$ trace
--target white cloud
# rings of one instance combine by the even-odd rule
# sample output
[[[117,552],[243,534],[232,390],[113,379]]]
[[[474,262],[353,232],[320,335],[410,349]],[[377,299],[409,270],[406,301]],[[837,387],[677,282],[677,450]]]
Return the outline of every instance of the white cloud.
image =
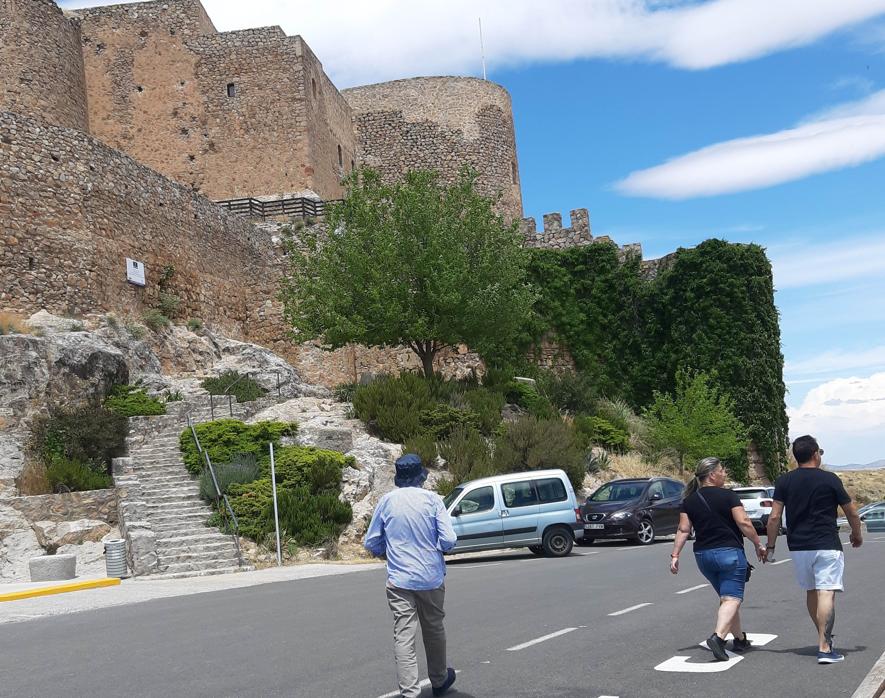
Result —
[[[808,44],[826,35],[885,13],[885,0],[667,0],[548,0],[543,6],[532,0],[450,0],[443,2],[404,0],[345,0],[293,3],[282,0],[203,0],[216,26],[223,30],[278,24],[291,34],[301,34],[313,48],[337,85],[344,86],[426,74],[479,73],[480,59],[477,19],[482,16],[487,60],[491,68],[541,61],[562,61],[580,58],[637,58],[658,61],[684,69],[702,69],[756,58],[792,47]],[[91,0],[71,0],[61,5],[70,8],[109,3]]]
[[[676,200],[738,192],[766,187],[804,178],[812,175],[858,165],[885,156],[885,90],[881,90],[863,99],[839,106],[817,115],[795,127],[774,133],[725,141],[670,160],[661,165],[631,173],[614,186],[623,194]]]
[[[810,376],[822,374],[835,374],[839,372],[876,369],[885,368],[885,345],[857,351],[849,351],[838,349],[825,351],[815,356],[802,360],[785,362],[784,371],[785,376]],[[807,382],[803,380],[788,380],[787,383],[794,383]]]
[[[829,381],[810,390],[800,406],[788,408],[790,438],[806,434],[813,434],[827,451],[827,461],[839,464],[850,462],[869,462],[884,457],[885,449],[881,436],[885,433],[885,371],[863,378],[842,378]]]
[[[780,290],[826,284],[856,278],[877,276],[881,279],[885,271],[885,236],[858,238],[851,239],[847,238],[815,245],[805,244],[798,247],[773,247],[768,252],[773,268],[775,287]]]

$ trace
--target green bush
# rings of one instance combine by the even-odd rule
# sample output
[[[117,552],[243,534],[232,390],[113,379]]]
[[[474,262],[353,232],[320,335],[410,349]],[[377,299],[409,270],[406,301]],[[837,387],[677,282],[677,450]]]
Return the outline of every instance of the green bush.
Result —
[[[42,462],[48,467],[57,461],[72,461],[87,465],[97,471],[110,472],[111,459],[122,454],[129,425],[126,418],[103,407],[89,406],[69,409],[53,409],[48,417],[39,418],[35,421],[32,436],[32,447]]]
[[[437,455],[437,445],[435,437],[429,433],[414,435],[403,444],[403,454],[412,453],[417,454],[425,466],[434,466]]]
[[[127,331],[133,339],[138,340],[143,339],[146,331],[144,326],[133,322],[126,322],[125,327]]]
[[[597,401],[597,390],[595,380],[586,372],[564,371],[565,372],[541,371],[538,380],[539,392],[546,397],[558,410],[572,414],[591,411]]]
[[[586,449],[593,445],[599,445],[608,450],[621,453],[629,449],[629,433],[599,416],[577,416],[574,421],[574,426],[580,445]]]
[[[586,452],[584,459],[585,469],[588,474],[595,474],[610,468],[611,463],[610,458],[605,451],[595,453],[591,450]]]
[[[202,321],[197,318],[190,318],[187,322],[186,327],[192,332],[196,332],[202,329],[203,325]]]
[[[78,491],[86,491],[110,488],[113,484],[112,478],[106,473],[98,471],[88,464],[64,458],[56,458],[46,469],[47,478],[54,492],[63,490]]]
[[[311,493],[337,491],[340,487],[343,467],[353,464],[354,459],[338,452],[310,446],[286,446],[275,452],[275,474],[277,484],[285,488],[307,487]],[[269,461],[261,465],[262,477],[270,477]]]
[[[418,418],[422,434],[429,434],[436,439],[441,439],[446,437],[457,427],[479,428],[479,420],[476,414],[444,404],[437,404],[430,408],[419,413]]]
[[[486,439],[474,429],[459,427],[452,432],[448,437],[439,444],[439,454],[446,462],[446,466],[450,474],[446,481],[441,483],[442,487],[450,490],[453,486],[470,480],[495,474],[495,470],[490,453],[490,445]],[[437,491],[443,494],[442,489],[438,486]]]
[[[429,382],[414,374],[404,373],[397,377],[382,377],[367,385],[358,387],[353,397],[354,413],[360,419],[376,434],[386,440],[398,443],[402,443],[422,430],[419,418],[420,413],[433,407],[433,402]]]
[[[502,473],[555,468],[564,470],[577,490],[582,486],[585,470],[582,453],[576,441],[574,431],[560,419],[538,419],[533,416],[524,416],[515,422],[507,424],[503,433],[497,440],[494,456],[495,470]]]
[[[142,319],[145,325],[150,329],[155,332],[167,327],[171,324],[169,318],[158,309],[150,309],[143,314]]]
[[[483,388],[479,388],[467,392],[464,397],[470,410],[476,415],[479,428],[483,434],[492,435],[500,424],[502,420],[502,409],[504,405],[504,397],[501,393]]]
[[[266,464],[269,460],[268,443],[273,442],[276,448],[284,435],[293,436],[297,431],[297,425],[293,423],[271,422],[260,422],[250,425],[235,419],[223,419],[195,425],[195,429],[203,449],[207,451],[212,463],[229,463],[236,455],[245,453],[254,454],[259,464]],[[197,450],[189,427],[181,432],[179,443],[185,466],[192,475],[199,475],[205,465]]]
[[[529,411],[530,414],[540,419],[550,419],[558,416],[550,401],[544,396],[540,394],[534,386],[522,382],[512,381],[507,387],[505,394],[505,399],[509,402],[517,405]]]
[[[159,294],[157,307],[163,315],[169,318],[174,317],[177,313],[181,304],[181,298],[176,294],[164,291],[161,291]]]
[[[184,399],[183,394],[178,390],[169,390],[163,396],[166,403],[181,401]]]
[[[227,370],[217,377],[204,379],[200,385],[212,395],[232,395],[241,403],[255,400],[264,396],[267,392],[261,385],[251,378],[234,370]]]
[[[297,544],[307,546],[316,546],[338,538],[343,530],[352,521],[352,510],[349,503],[340,501],[336,493],[312,494],[307,488],[297,488],[278,492],[278,506],[280,529],[291,537]],[[265,516],[270,529],[273,530],[272,508]]]
[[[104,402],[105,408],[125,417],[157,415],[166,414],[165,404],[159,400],[148,395],[144,389],[134,385],[118,385],[113,387]]]
[[[338,402],[352,403],[356,391],[359,386],[359,383],[343,383],[334,387],[333,392],[334,397]]]
[[[261,471],[254,454],[237,454],[231,463],[213,463],[219,488],[222,494],[226,494],[231,484],[247,484],[259,478]],[[204,500],[211,503],[217,501],[217,495],[211,474],[206,467],[201,473],[199,479],[199,493]]]
[[[258,479],[246,484],[230,484],[227,493],[231,507],[238,521],[240,535],[255,540],[260,540],[265,535],[274,530],[272,517],[268,523],[267,517],[269,509],[272,516],[272,485],[269,477]],[[219,517],[215,517],[209,522],[215,525],[219,525]]]

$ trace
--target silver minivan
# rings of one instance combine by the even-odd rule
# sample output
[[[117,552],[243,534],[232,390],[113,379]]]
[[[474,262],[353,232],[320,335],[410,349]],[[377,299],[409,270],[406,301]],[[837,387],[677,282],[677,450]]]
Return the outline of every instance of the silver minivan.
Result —
[[[560,469],[522,472],[483,478],[460,484],[443,499],[451,516],[458,540],[451,553],[518,547],[527,547],[534,553],[557,557],[568,555],[571,551],[575,540],[583,537],[583,524],[573,488],[565,472]]]

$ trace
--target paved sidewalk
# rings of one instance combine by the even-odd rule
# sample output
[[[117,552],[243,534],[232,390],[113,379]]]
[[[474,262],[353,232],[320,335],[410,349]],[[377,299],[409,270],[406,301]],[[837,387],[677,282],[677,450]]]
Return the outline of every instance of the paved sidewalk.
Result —
[[[157,599],[253,586],[264,584],[333,575],[340,575],[380,569],[384,563],[346,564],[317,563],[277,567],[241,573],[177,579],[153,580],[149,578],[124,579],[120,585],[111,587],[78,591],[55,595],[0,603],[0,624],[25,621],[37,618],[73,613],[108,607],[137,603]],[[9,592],[39,587],[42,583],[30,584],[0,584],[0,592]]]

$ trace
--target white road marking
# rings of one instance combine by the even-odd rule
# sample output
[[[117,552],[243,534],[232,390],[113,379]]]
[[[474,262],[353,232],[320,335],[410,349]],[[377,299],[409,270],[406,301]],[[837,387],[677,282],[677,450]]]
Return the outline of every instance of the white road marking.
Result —
[[[701,663],[689,662],[690,656],[674,656],[654,667],[655,670],[665,672],[706,673],[714,673],[726,671],[744,659],[745,657],[726,651],[729,657],[729,661],[705,662]]]
[[[591,552],[572,552],[571,555],[582,556],[595,555],[600,554],[600,551],[593,551]]]
[[[631,545],[633,546],[630,546],[615,548],[615,550],[620,551],[642,550],[645,549],[644,546]]]
[[[377,697],[379,698],[398,698],[401,694],[399,690],[387,693]],[[419,686],[422,688],[431,685],[429,679],[425,679],[419,682]],[[456,670],[456,674],[460,674],[462,670]]]
[[[489,563],[483,563],[471,565],[456,565],[455,568],[458,569],[464,569],[479,568],[500,565],[504,562],[491,562]]]
[[[578,629],[575,627],[569,627],[518,645],[508,648],[507,651],[519,651],[526,648],[540,643],[566,634]]]
[[[674,593],[679,595],[688,593],[697,590],[708,587],[710,584],[702,584],[694,586]]]
[[[647,602],[646,603],[642,603],[608,614],[610,616],[617,616],[622,615],[641,608],[652,605],[654,604]]]
[[[780,560],[770,563],[772,566],[776,566],[791,561],[791,558],[786,558],[781,560]]]

